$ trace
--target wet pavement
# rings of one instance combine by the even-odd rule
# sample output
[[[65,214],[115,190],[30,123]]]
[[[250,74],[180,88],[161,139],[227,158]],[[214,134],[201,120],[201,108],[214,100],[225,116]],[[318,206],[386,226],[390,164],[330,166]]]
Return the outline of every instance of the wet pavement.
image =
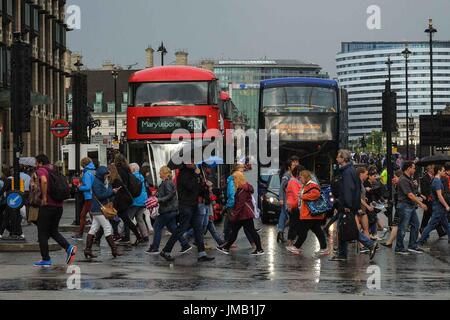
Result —
[[[82,255],[83,242],[78,243],[80,250],[75,265],[79,267],[81,290],[69,290],[67,283],[70,276],[65,265],[63,251],[50,253],[56,266],[48,269],[36,269],[30,265],[39,258],[39,253],[0,253],[0,299],[75,299],[79,298],[114,299],[196,299],[201,300],[224,299],[230,300],[247,299],[253,300],[266,299],[450,299],[450,247],[446,240],[438,240],[434,233],[429,243],[430,251],[420,255],[396,256],[391,249],[381,248],[372,263],[366,254],[357,254],[355,244],[349,247],[351,253],[347,262],[332,262],[326,257],[316,258],[313,253],[318,250],[318,242],[312,234],[308,237],[301,256],[294,256],[281,245],[277,243],[275,226],[264,226],[260,234],[266,255],[258,257],[250,257],[251,248],[242,230],[237,243],[238,247],[229,257],[214,250],[208,252],[217,259],[209,263],[198,263],[195,249],[182,257],[177,253],[180,249],[178,243],[174,250],[175,262],[170,263],[157,256],[146,256],[147,245],[138,247],[120,246],[125,255],[114,260],[105,241],[99,249],[94,246],[95,253],[100,256],[92,262],[86,261]],[[62,223],[70,223],[73,218],[73,205],[68,203]],[[36,237],[35,226],[29,226],[24,228],[29,242]],[[368,287],[368,281],[377,275],[379,270],[380,282],[369,282],[373,285]],[[215,243],[208,234],[207,242],[211,247]],[[163,236],[162,245],[169,237]],[[71,233],[63,233],[69,238]]]

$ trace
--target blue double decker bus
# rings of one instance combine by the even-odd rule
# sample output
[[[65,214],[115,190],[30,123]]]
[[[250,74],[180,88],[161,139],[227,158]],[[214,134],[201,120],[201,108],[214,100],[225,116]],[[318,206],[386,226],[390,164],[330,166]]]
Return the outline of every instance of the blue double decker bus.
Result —
[[[338,149],[347,147],[348,139],[348,118],[347,95],[345,90],[339,88],[338,82],[333,80],[314,78],[283,78],[262,81],[260,86],[259,129],[266,129],[270,135],[271,130],[279,130],[279,160],[282,167],[289,158],[294,155],[299,157],[302,165],[314,172],[319,180],[325,182],[331,181],[333,174],[333,167]]]

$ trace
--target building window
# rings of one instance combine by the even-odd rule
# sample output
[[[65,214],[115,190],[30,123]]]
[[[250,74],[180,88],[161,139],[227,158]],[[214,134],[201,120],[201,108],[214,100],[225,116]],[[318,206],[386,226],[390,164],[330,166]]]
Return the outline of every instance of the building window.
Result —
[[[114,127],[115,125],[115,120],[108,120],[108,124],[110,127]]]
[[[113,103],[109,102],[108,105],[108,113],[114,113],[115,111],[115,103]]]
[[[96,98],[95,102],[97,103],[101,103],[99,104],[103,103],[103,92],[96,92]]]
[[[103,112],[102,108],[103,110],[102,105],[103,107],[102,103],[94,103],[94,113],[101,113]]]
[[[123,103],[121,106],[121,112],[123,113],[127,112],[128,103],[127,105],[127,103]]]
[[[7,14],[8,15],[12,17],[13,15],[13,0],[7,0],[7,6],[6,10]]]
[[[122,96],[122,100],[124,104],[128,104],[128,92],[123,92]]]

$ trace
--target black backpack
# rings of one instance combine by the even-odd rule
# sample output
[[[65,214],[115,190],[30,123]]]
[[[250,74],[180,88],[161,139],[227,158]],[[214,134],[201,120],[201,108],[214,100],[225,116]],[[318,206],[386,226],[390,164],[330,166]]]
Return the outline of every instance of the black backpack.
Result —
[[[69,199],[71,195],[70,190],[69,184],[65,176],[58,172],[60,171],[47,169],[49,177],[49,186],[48,193],[53,200],[58,201],[63,201]]]
[[[142,191],[143,184],[137,177],[130,173],[129,176],[129,191],[133,198],[139,197],[141,195]]]

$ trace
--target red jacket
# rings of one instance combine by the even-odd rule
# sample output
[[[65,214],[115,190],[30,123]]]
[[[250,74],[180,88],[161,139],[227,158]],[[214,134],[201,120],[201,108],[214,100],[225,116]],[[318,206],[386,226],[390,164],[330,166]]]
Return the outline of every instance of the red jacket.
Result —
[[[291,209],[298,208],[299,200],[299,194],[302,186],[299,180],[295,178],[291,178],[286,188],[286,204],[288,209]]]
[[[254,191],[253,187],[247,182],[243,187],[237,190],[235,196],[235,205],[233,209],[233,214],[231,220],[234,221],[239,221],[251,219],[254,219],[255,215],[254,214],[254,208],[252,199],[252,195]]]
[[[320,186],[315,183],[316,182],[310,181],[303,187],[302,191],[302,204],[300,210],[300,219],[303,220],[322,220],[324,219],[324,215],[316,216],[315,217],[311,216],[310,211],[305,201],[314,201],[319,199],[320,197]]]

